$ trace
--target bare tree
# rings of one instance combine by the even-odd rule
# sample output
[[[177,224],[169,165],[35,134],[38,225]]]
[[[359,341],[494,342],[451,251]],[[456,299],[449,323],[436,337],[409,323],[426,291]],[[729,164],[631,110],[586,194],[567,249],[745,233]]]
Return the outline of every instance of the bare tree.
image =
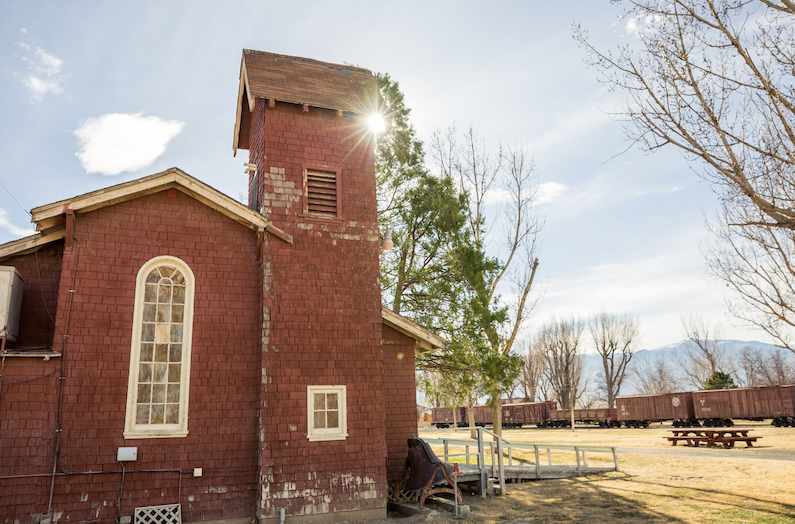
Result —
[[[464,308],[467,319],[468,334],[483,350],[480,361],[483,366],[481,375],[494,412],[495,433],[502,434],[500,400],[505,392],[509,391],[520,372],[521,362],[512,351],[517,336],[538,302],[530,294],[537,268],[538,235],[543,225],[539,219],[534,201],[537,189],[535,167],[526,150],[521,147],[499,147],[494,153],[488,149],[483,138],[470,124],[459,145],[457,129],[452,125],[444,135],[438,131],[434,133],[431,146],[432,155],[443,174],[450,174],[457,179],[467,199],[466,215],[474,249],[470,253],[479,263],[468,265],[470,271],[465,275],[471,285],[468,306]],[[490,230],[496,218],[486,216],[486,201],[501,178],[508,197],[502,206],[503,218],[499,259],[490,259],[485,253],[491,239]],[[498,287],[509,284],[517,301],[509,304],[502,302],[497,292]]]
[[[554,318],[542,326],[536,337],[536,343],[544,355],[545,361],[544,375],[562,409],[571,409],[586,389],[583,382],[582,347],[581,341],[584,330],[584,324],[581,320],[570,317],[560,319]]]
[[[696,313],[688,313],[681,316],[683,331],[688,341],[685,351],[685,355],[681,363],[682,371],[687,380],[693,387],[701,389],[712,374],[718,371],[734,375],[735,371],[726,358],[725,349],[721,343],[720,326],[713,327]]]
[[[734,315],[768,332],[783,347],[795,351],[790,338],[795,321],[792,262],[795,218],[795,3],[791,0],[626,0],[627,10],[624,20],[633,20],[638,36],[614,53],[596,50],[578,25],[574,35],[590,54],[589,63],[601,70],[605,83],[627,94],[627,105],[615,115],[624,121],[628,139],[650,152],[669,145],[679,149],[706,180],[712,182],[723,207],[714,225],[716,243],[706,249],[710,272],[727,283],[738,297],[729,308]]]
[[[674,393],[680,389],[679,381],[669,361],[666,361],[662,355],[658,355],[656,359],[636,366],[636,375],[639,382],[638,391],[641,394],[653,395]]]
[[[740,353],[739,363],[742,375],[741,384],[746,387],[773,386],[795,383],[795,363],[792,358],[788,358],[782,351],[778,350],[766,356],[759,348],[746,345]]]
[[[525,350],[524,363],[518,383],[524,396],[524,400],[530,402],[536,402],[547,397],[547,383],[544,378],[545,364],[545,359],[543,351],[537,343],[533,340],[527,340],[524,344]]]
[[[631,360],[640,337],[639,318],[627,315],[621,315],[609,314],[603,311],[589,319],[588,326],[592,341],[602,360],[602,373],[599,377],[599,389],[604,393],[608,408],[615,408],[615,399],[619,394]]]

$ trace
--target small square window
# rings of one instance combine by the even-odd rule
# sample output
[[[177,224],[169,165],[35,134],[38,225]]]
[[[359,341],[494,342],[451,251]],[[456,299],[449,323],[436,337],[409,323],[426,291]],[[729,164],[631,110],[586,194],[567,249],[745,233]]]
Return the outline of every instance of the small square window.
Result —
[[[310,441],[337,440],[343,440],[347,438],[346,386],[308,386],[307,436]]]

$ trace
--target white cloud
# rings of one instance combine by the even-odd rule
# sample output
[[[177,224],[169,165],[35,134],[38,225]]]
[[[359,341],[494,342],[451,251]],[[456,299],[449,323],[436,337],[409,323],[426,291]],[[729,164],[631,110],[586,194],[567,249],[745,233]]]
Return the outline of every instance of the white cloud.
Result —
[[[548,182],[538,185],[537,201],[540,203],[552,202],[556,200],[565,193],[568,188],[566,185],[554,182]]]
[[[63,91],[62,84],[68,75],[62,75],[63,61],[57,57],[48,53],[41,48],[37,48],[32,56],[24,56],[20,58],[28,65],[28,73],[22,74],[21,82],[28,88],[32,102],[40,102],[47,93],[59,94]],[[22,41],[16,44],[22,49],[29,51],[31,47]]]
[[[22,228],[18,227],[11,223],[8,217],[7,211],[1,208],[0,209],[0,227],[4,228],[13,234],[23,237],[25,236],[29,236],[35,233],[35,231],[32,227],[30,228]]]
[[[27,30],[24,28],[20,28],[20,32],[24,34],[27,34]]]
[[[164,153],[170,140],[181,132],[184,123],[176,120],[167,121],[155,116],[142,116],[142,113],[130,114],[119,114],[115,113],[87,119],[74,132],[78,139],[80,150],[76,155],[88,173],[96,172],[105,175],[116,175],[123,172],[132,172],[148,167]]]
[[[638,37],[640,32],[638,22],[638,18],[629,18],[627,21],[625,26],[626,34]]]

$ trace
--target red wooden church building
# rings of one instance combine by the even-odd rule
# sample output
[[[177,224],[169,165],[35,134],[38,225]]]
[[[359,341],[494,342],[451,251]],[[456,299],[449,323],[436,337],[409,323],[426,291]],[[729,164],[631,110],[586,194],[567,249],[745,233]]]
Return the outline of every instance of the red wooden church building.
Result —
[[[249,205],[243,205],[176,168],[133,181],[32,209],[37,234],[0,246],[0,309],[6,304],[0,368],[0,524],[142,522],[156,514],[169,521],[279,522],[283,511],[287,522],[329,522],[385,517],[388,480],[400,475],[408,437],[417,431],[414,368],[414,353],[438,348],[444,341],[381,306],[373,135],[366,130],[365,118],[381,103],[374,77],[366,70],[282,55],[243,51],[233,148],[249,150]]]

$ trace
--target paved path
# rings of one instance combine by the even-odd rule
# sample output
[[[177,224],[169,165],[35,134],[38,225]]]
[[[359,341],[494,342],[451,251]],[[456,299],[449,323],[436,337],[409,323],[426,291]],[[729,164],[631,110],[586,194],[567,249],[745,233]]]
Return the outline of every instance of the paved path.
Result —
[[[795,461],[795,451],[767,449],[760,449],[739,447],[732,449],[722,449],[696,448],[679,445],[668,448],[640,448],[618,447],[619,459],[621,454],[663,455],[668,456],[701,457],[730,458],[785,461]]]

